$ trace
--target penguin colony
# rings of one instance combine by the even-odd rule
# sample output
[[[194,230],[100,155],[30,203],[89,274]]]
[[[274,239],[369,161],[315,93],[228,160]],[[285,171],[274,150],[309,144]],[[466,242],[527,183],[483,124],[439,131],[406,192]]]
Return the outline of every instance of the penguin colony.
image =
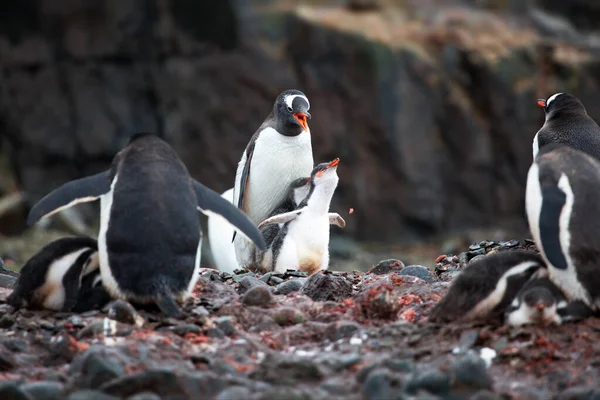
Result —
[[[541,99],[536,103],[545,110],[545,123],[532,140],[533,160],[527,175],[525,207],[530,231],[539,252],[507,251],[489,255],[468,265],[451,284],[448,293],[432,310],[428,320],[436,322],[457,321],[502,317],[507,324],[514,326],[529,324],[554,325],[598,315],[600,308],[600,279],[597,272],[597,263],[600,258],[600,240],[595,222],[600,220],[600,127],[587,113],[583,104],[575,97],[566,93],[557,93],[546,99]]]
[[[294,269],[312,273],[329,268],[329,226],[345,227],[345,221],[339,214],[330,212],[330,204],[339,180],[337,170],[339,159],[314,165],[308,121],[310,105],[308,98],[299,90],[287,90],[278,96],[269,115],[250,140],[242,154],[235,176],[234,186],[220,195],[190,177],[186,167],[167,143],[152,134],[135,134],[115,157],[109,170],[64,184],[39,201],[32,209],[27,222],[31,224],[77,203],[100,200],[100,228],[97,239],[78,237],[63,238],[47,245],[27,262],[8,301],[14,308],[26,307],[79,312],[99,307],[113,298],[122,298],[139,304],[154,303],[168,316],[180,316],[179,306],[190,294],[197,280],[203,235],[197,217],[198,210],[209,216],[209,244],[218,269],[230,272],[239,268],[262,272]],[[453,281],[446,295],[431,311],[429,321],[444,322],[497,318],[512,326],[530,324],[555,325],[597,315],[600,307],[600,279],[595,271],[595,262],[600,256],[600,239],[595,238],[593,221],[600,217],[600,128],[577,98],[565,93],[558,93],[537,102],[545,111],[545,123],[532,140],[533,161],[527,176],[525,209],[531,233],[540,253],[516,250],[497,252],[470,263]]]
[[[346,223],[339,214],[329,213],[330,202],[338,183],[337,168],[340,159],[314,166],[308,121],[310,104],[303,92],[288,89],[278,96],[270,114],[252,137],[239,162],[233,188],[220,195],[191,177],[182,161],[168,143],[150,133],[133,134],[122,150],[115,155],[109,170],[66,183],[48,194],[32,207],[27,220],[29,225],[79,203],[100,200],[100,226],[97,239],[82,237],[63,238],[48,244],[29,260],[23,268],[8,302],[15,310],[23,307],[79,312],[101,307],[112,299],[123,299],[136,304],[155,304],[167,317],[181,317],[180,306],[190,295],[198,279],[203,237],[197,212],[209,216],[210,245],[221,270],[230,270],[241,267],[256,270],[273,270],[300,269],[311,273],[328,268],[329,226],[333,224],[343,228]]]

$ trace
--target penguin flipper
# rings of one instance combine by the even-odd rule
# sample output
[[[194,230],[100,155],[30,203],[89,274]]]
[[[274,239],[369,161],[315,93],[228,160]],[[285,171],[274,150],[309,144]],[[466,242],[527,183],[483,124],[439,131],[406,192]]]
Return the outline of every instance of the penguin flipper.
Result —
[[[220,217],[224,219],[236,229],[249,239],[255,243],[258,248],[264,250],[266,246],[263,236],[258,229],[246,215],[231,203],[224,199],[216,192],[197,181],[194,180],[194,188],[197,198],[198,210],[211,217]]]
[[[597,316],[595,312],[587,305],[581,300],[577,300],[564,304],[559,304],[557,308],[557,313],[561,318],[563,322],[569,322],[576,321],[590,317]]]
[[[101,196],[109,192],[111,188],[110,171],[105,171],[100,173],[68,182],[48,194],[34,205],[30,211],[27,220],[28,225],[32,225],[41,219],[50,216],[74,205],[79,203],[88,202],[96,200]]]
[[[563,208],[566,203],[566,194],[556,186],[542,186],[541,190],[542,196],[542,202],[539,220],[539,226],[540,238],[543,250],[550,263],[557,269],[566,270],[568,266],[565,255],[562,249],[560,239],[560,219]]]
[[[285,223],[290,221],[296,218],[302,211],[301,208],[300,210],[296,210],[289,212],[278,214],[268,218],[261,222],[258,226],[259,229],[267,225],[274,224]]]
[[[345,220],[337,213],[329,213],[328,215],[330,224],[335,225],[341,228],[345,228],[346,224]]]

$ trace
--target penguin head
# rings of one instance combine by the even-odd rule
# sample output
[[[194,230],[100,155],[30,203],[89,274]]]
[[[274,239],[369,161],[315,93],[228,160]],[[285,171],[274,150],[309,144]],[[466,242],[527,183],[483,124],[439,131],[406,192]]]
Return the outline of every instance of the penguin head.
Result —
[[[555,93],[547,99],[537,99],[537,105],[544,108],[546,119],[548,119],[557,114],[580,114],[587,115],[586,109],[579,99],[576,97],[566,93]]]
[[[306,96],[301,91],[295,90],[286,90],[279,95],[274,105],[273,114],[275,121],[275,127],[278,132],[286,136],[296,136],[305,131],[309,131],[308,122],[311,117],[309,112],[310,104]]]
[[[534,324],[546,326],[550,325],[556,322],[558,318],[557,311],[557,302],[556,298],[548,288],[541,286],[534,286],[523,291],[520,295],[521,300],[515,298],[515,302],[506,316],[507,323],[513,326],[517,326],[529,324]]]
[[[334,181],[337,185],[338,177],[336,171],[337,171],[337,167],[341,159],[337,158],[329,162],[319,164],[314,168],[311,174],[311,181],[313,186],[316,186],[322,183],[327,182]]]

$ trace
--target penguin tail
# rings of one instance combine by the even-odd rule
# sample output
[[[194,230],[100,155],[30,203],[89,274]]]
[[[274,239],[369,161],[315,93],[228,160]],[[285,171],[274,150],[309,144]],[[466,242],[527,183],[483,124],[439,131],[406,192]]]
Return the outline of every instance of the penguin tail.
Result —
[[[155,301],[155,303],[162,312],[169,318],[173,318],[177,319],[182,318],[183,314],[180,307],[171,294],[165,294],[167,295],[162,295],[158,297]]]

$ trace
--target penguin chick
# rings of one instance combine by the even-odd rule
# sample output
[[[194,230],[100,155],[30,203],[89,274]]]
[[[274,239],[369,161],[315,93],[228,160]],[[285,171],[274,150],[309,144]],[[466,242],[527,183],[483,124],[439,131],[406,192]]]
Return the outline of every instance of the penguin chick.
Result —
[[[89,265],[85,272],[84,276],[82,277],[81,284],[76,303],[72,310],[74,313],[80,313],[101,308],[113,299],[102,284],[101,273],[99,266],[99,260],[98,253],[95,253],[91,256]]]
[[[433,322],[467,321],[501,316],[505,309],[512,301],[521,288],[537,270],[544,267],[543,259],[535,252],[516,250],[508,250],[488,255],[468,264],[456,277],[452,282],[447,293],[432,309],[428,319]]]
[[[582,151],[600,160],[600,128],[596,122],[588,115],[584,106],[578,98],[566,93],[556,93],[545,100],[539,98],[537,102],[538,106],[543,107],[545,112],[545,120],[544,124],[535,135],[533,142],[533,158],[535,159],[539,151],[543,146],[554,143],[561,143]]]
[[[39,252],[29,259],[23,267],[15,285],[14,291],[7,299],[7,303],[16,309],[23,308],[37,309],[42,308],[58,311],[70,311],[76,304],[83,276],[87,274],[93,270],[93,255],[97,255],[97,241],[87,237],[65,237],[52,242],[43,247]]]
[[[594,310],[598,310],[598,302],[600,298],[600,280],[597,263],[600,258],[600,240],[597,234],[600,228],[600,205],[597,200],[600,196],[600,161],[585,153],[569,146],[553,143],[542,148],[528,171],[526,191],[526,211],[530,230],[535,243],[546,263],[550,280],[560,288],[570,302],[580,300]]]
[[[506,311],[505,318],[506,324],[513,326],[520,326],[529,324],[533,324],[545,326],[554,325],[560,325],[565,322],[571,322],[587,318],[593,316],[594,312],[581,301],[569,302],[562,292],[548,277],[549,275],[548,270],[544,269],[537,272],[522,288]]]
[[[330,202],[339,180],[336,172],[339,158],[327,163],[319,164],[311,173],[309,191],[304,200],[292,211],[281,213],[266,219],[259,226],[259,230],[271,224],[282,224],[277,234],[264,254],[260,256],[262,270],[284,272],[289,269],[302,271],[312,274],[318,271],[327,269],[329,264],[329,253],[328,249],[330,232],[329,228],[331,223],[344,229],[346,223],[338,213],[329,213]]]
[[[98,237],[99,260],[102,283],[112,297],[140,303],[155,303],[168,317],[180,317],[181,313],[178,302],[183,302],[191,293],[199,277],[202,237],[198,211],[216,218],[222,218],[259,247],[265,248],[264,240],[257,228],[240,210],[213,191],[192,178],[184,164],[170,145],[155,135],[147,133],[139,133],[132,136],[124,147],[114,158],[110,170],[69,182],[51,192],[33,206],[28,217],[28,223],[32,224],[74,204],[100,199],[100,229]]]
[[[252,137],[243,153],[237,168],[234,189],[234,204],[246,214],[253,223],[257,224],[267,218],[271,213],[285,198],[290,183],[296,179],[310,175],[314,164],[310,130],[308,124],[310,104],[303,92],[296,90],[286,90],[277,97],[270,114]],[[234,234],[233,238],[236,255],[239,265],[243,267],[253,263],[254,247],[249,241]]]

